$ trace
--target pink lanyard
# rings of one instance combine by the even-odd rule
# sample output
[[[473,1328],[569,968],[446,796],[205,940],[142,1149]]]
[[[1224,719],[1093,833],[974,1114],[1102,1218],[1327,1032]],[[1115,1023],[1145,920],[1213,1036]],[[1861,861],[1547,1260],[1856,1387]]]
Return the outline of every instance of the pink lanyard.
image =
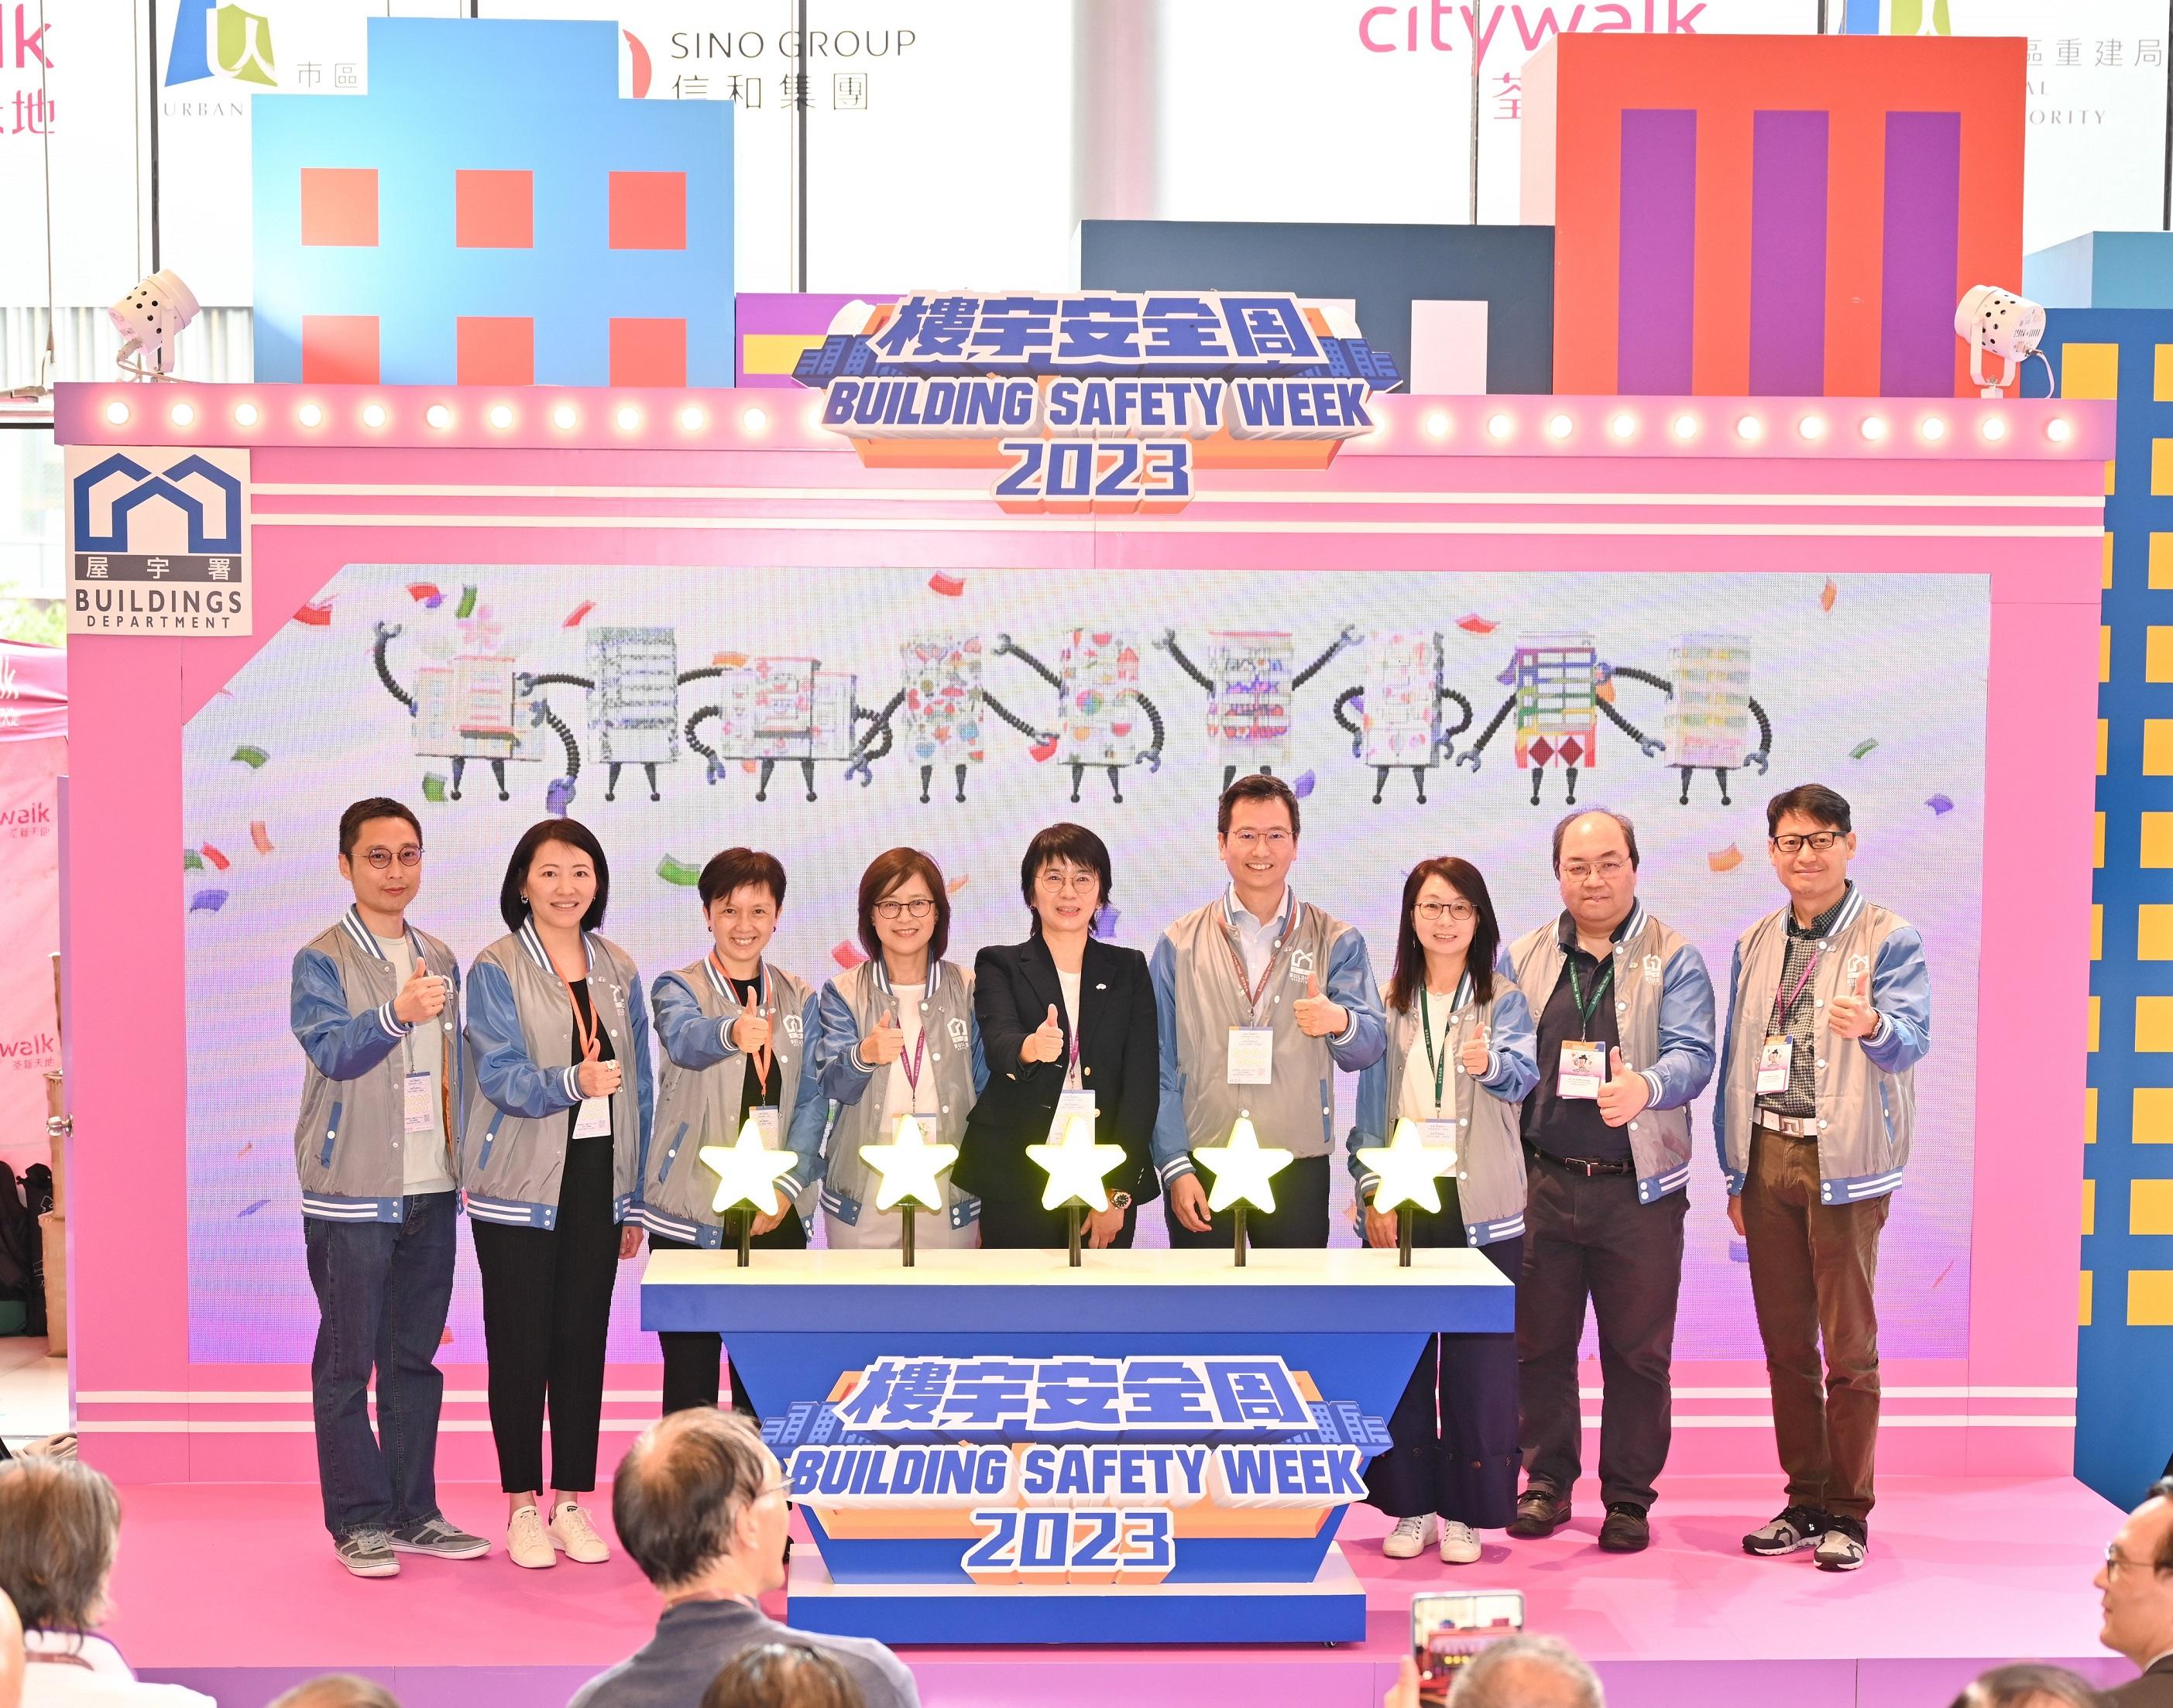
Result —
[[[1821,951],[1814,949],[1793,987],[1782,996],[1777,989],[1777,1018],[1781,1024],[1786,1025],[1789,1011],[1800,996],[1816,967]]]
[[[1248,1021],[1257,1027],[1259,1022],[1259,1005],[1282,956],[1280,949],[1271,954],[1257,985],[1249,983],[1236,929],[1226,915],[1225,944],[1232,961],[1236,983],[1245,1000]],[[1294,897],[1286,899],[1285,917],[1294,920]],[[1289,934],[1286,930],[1284,941],[1287,944]],[[1075,1037],[1074,1055],[1076,1059],[1076,1044]]]

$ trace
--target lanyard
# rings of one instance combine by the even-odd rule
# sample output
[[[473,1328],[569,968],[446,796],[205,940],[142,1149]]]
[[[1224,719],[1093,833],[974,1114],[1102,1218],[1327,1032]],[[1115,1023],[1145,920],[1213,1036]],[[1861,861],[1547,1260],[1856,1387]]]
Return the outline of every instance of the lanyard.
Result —
[[[1259,1003],[1282,957],[1280,950],[1271,954],[1257,985],[1248,980],[1236,927],[1226,913],[1225,944],[1231,958],[1235,981],[1244,1001],[1248,1024],[1257,1026],[1259,1022]],[[1295,898],[1286,892],[1284,918],[1295,925]],[[1290,932],[1286,929],[1282,939],[1286,947],[1290,940]]]
[[[1566,959],[1572,989],[1573,1002],[1578,1012],[1581,1029],[1589,1031],[1591,1020],[1614,974],[1614,965],[1611,958],[1596,982],[1592,999],[1588,1005],[1583,994],[1573,951]]]
[[[573,984],[558,967],[555,959],[551,960],[552,966],[565,989],[574,1016],[575,1035],[583,1060],[594,1061],[598,1058],[597,1036],[599,1026],[592,1005],[585,1012],[582,1004],[575,998]]]
[[[770,1006],[771,987],[766,964],[758,962],[756,983],[757,1014],[767,1019]],[[766,1087],[769,1079],[774,1053],[772,1045],[766,1043],[751,1054],[757,1072],[758,1085]],[[728,993],[737,995],[731,978],[713,948],[709,958]]]
[[[1785,1026],[1790,1011],[1803,993],[1818,963],[1822,951],[1814,947],[1808,962],[1793,986],[1783,994],[1777,989],[1777,1019]],[[1785,970],[1782,980],[1785,983]]]
[[[919,1085],[926,1044],[926,1028],[925,1024],[916,1032],[913,1049],[909,1057],[902,1049],[898,1064],[905,1074],[916,1105]]]

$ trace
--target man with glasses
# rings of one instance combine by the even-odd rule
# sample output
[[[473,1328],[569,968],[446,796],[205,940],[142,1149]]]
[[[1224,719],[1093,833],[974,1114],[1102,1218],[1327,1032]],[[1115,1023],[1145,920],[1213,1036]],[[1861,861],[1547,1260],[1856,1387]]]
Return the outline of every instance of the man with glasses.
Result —
[[[1588,1299],[1597,1325],[1604,1389],[1599,1468],[1605,1510],[1598,1544],[1608,1552],[1637,1552],[1650,1544],[1648,1513],[1671,1441],[1671,1355],[1680,1277],[1690,1143],[1689,1105],[1712,1077],[1715,998],[1705,963],[1692,945],[1646,911],[1636,897],[1638,848],[1629,819],[1603,809],[1571,814],[1555,827],[1552,855],[1564,912],[1509,946],[1507,964],[1536,1020],[1539,1081],[1523,1107],[1523,1134],[1529,1165],[1523,1269],[1518,1290],[1518,1344],[1526,1489],[1508,1534],[1543,1538],[1567,1522],[1583,1448],[1577,1355]]]
[[[1766,807],[1770,860],[1790,901],[1744,933],[1736,945],[1714,1122],[1733,1226],[1746,1242],[1755,1308],[1767,1358],[1778,1456],[1787,1480],[1784,1510],[1742,1540],[1746,1552],[1774,1557],[1810,1547],[1820,1570],[1854,1571],[1865,1559],[1879,1399],[1874,1285],[1879,1237],[1910,1153],[1914,1111],[1913,1070],[1930,1049],[1928,981],[1921,935],[1896,913],[1868,901],[1847,875],[1857,846],[1849,802],[1825,785],[1804,784],[1774,796]]]
[[[2105,1553],[2105,1562],[2093,1581],[2100,1592],[2104,1619],[2099,1640],[2105,1646],[2125,1656],[2143,1675],[2108,1692],[2106,1700],[2118,1708],[2173,1708],[2173,1476],[2154,1484],[2144,1502],[2132,1512]]]
[[[399,801],[375,797],[353,804],[340,818],[338,866],[354,897],[342,918],[298,952],[292,970],[289,1019],[307,1059],[294,1144],[309,1271],[321,1312],[312,1365],[313,1408],[325,1517],[341,1562],[356,1576],[396,1576],[400,1551],[466,1560],[487,1554],[488,1543],[446,1522],[436,1505],[434,1458],[444,1382],[435,1366],[452,1286],[457,1207],[451,1156],[466,1102],[458,1044],[458,963],[449,947],[409,924],[406,915],[421,886],[423,849],[416,816]],[[366,1402],[375,1368],[380,1433],[374,1435]]]
[[[1239,1115],[1249,1116],[1260,1143],[1296,1153],[1274,1182],[1275,1211],[1247,1213],[1248,1241],[1261,1247],[1324,1247],[1329,1232],[1329,1158],[1334,1148],[1334,1072],[1359,1072],[1383,1055],[1387,1037],[1380,997],[1361,933],[1311,903],[1299,903],[1286,881],[1298,850],[1299,803],[1286,783],[1269,775],[1249,775],[1233,781],[1218,801],[1218,850],[1231,879],[1224,896],[1173,923],[1157,940],[1149,962],[1158,1010],[1162,1088],[1152,1143],[1172,1247],[1208,1247],[1232,1238],[1227,1216],[1213,1215],[1190,1153],[1225,1145]]]

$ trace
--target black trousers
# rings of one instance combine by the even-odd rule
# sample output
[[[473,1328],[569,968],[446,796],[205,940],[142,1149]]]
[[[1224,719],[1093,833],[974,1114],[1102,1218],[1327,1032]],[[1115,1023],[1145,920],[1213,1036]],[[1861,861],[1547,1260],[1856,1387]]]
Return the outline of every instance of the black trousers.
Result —
[[[1681,1273],[1687,1194],[1679,1191],[1648,1204],[1639,1203],[1635,1179],[1626,1175],[1591,1177],[1536,1158],[1531,1163],[1517,1317],[1524,1459],[1529,1481],[1566,1491],[1581,1472],[1582,1436],[1577,1359],[1588,1299],[1595,1318],[1604,1387],[1599,1465],[1603,1501],[1650,1507],[1671,1441],[1671,1357]]]
[[[1037,1199],[1002,1193],[981,1198],[981,1248],[1065,1249],[1069,1243],[1069,1219],[1066,1210],[1044,1211]],[[1138,1207],[1136,1203],[1128,1208],[1113,1248],[1130,1248],[1135,1242]]]
[[[1504,1528],[1514,1517],[1518,1466],[1518,1382],[1516,1339],[1508,1334],[1442,1334],[1430,1338],[1388,1425],[1394,1446],[1372,1460],[1367,1471],[1369,1504],[1396,1518],[1436,1515],[1478,1528]],[[1459,1210],[1452,1198],[1439,1215],[1417,1215],[1413,1229],[1415,1247],[1461,1247],[1467,1244]],[[1480,1250],[1513,1283],[1523,1267],[1522,1237],[1490,1243]]]
[[[517,1227],[470,1219],[483,1291],[489,1413],[504,1492],[594,1490],[610,1304],[618,1263],[619,1229],[613,1220],[613,1140],[602,1136],[569,1140],[555,1228]],[[542,1470],[542,1432],[547,1401],[553,1438],[553,1473],[547,1484]]]
[[[1248,1206],[1245,1215],[1248,1244],[1259,1248],[1324,1248],[1328,1243],[1330,1158],[1324,1156],[1296,1158],[1271,1180],[1276,1210],[1269,1215]],[[1211,1232],[1200,1235],[1185,1228],[1176,1220],[1167,1185],[1162,1196],[1171,1248],[1204,1248],[1233,1244],[1232,1212],[1213,1215]],[[1200,1174],[1203,1188],[1211,1185],[1211,1177],[1204,1169]]]
[[[666,1414],[682,1409],[716,1408],[720,1395],[720,1362],[724,1344],[721,1333],[695,1331],[658,1331],[663,1362],[662,1410]],[[758,1250],[802,1250],[808,1246],[808,1233],[796,1208],[788,1206],[784,1219],[768,1233],[752,1237],[750,1247]],[[733,1409],[753,1417],[754,1409],[741,1381],[736,1361],[730,1367],[730,1387]],[[648,1242],[655,1250],[687,1250],[695,1248],[691,1243],[651,1233]],[[727,1222],[725,1249],[736,1252],[736,1220]],[[744,1209],[732,1212],[735,1219]]]

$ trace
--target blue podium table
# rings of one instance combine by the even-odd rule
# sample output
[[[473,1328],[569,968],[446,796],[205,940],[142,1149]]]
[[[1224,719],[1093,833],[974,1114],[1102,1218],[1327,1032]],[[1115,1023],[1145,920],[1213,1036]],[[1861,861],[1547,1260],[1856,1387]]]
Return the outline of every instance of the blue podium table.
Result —
[[[789,1591],[792,1623],[813,1630],[912,1643],[1340,1641],[1364,1637],[1364,1589],[1334,1545],[1335,1532],[1429,1334],[1511,1332],[1514,1290],[1479,1252],[1422,1249],[1406,1269],[1391,1251],[1254,1251],[1241,1269],[1227,1251],[1091,1251],[1074,1270],[1061,1251],[928,1252],[907,1269],[895,1252],[763,1252],[743,1270],[731,1251],[653,1253],[641,1285],[644,1328],[721,1332],[818,1544],[795,1553]]]

